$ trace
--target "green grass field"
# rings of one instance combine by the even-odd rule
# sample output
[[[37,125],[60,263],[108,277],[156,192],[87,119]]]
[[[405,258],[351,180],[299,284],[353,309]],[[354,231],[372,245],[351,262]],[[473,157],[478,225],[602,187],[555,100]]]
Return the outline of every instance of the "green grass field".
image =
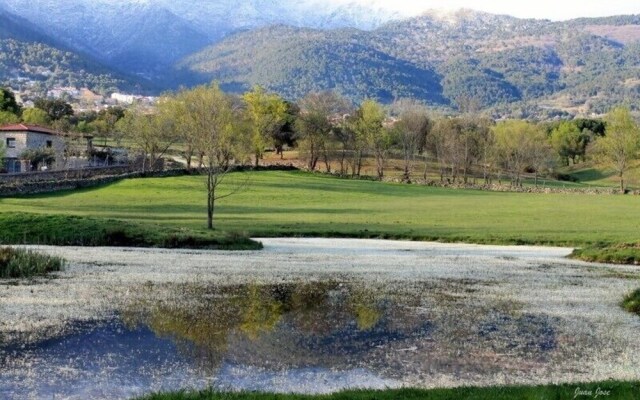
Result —
[[[249,186],[239,193],[218,202],[215,219],[218,230],[248,233],[254,236],[313,236],[402,238],[483,243],[577,245],[640,242],[640,197],[615,195],[552,194],[509,193],[433,188],[423,186],[340,179],[302,172],[265,172],[237,173],[228,179],[244,180],[249,173]],[[25,197],[0,199],[0,207],[4,213],[34,213],[71,215],[124,220],[144,224],[159,224],[165,227],[204,230],[206,221],[204,176],[185,176],[180,177],[125,180],[98,188]]]
[[[55,215],[24,213],[0,213],[0,244],[25,244],[71,246],[110,246],[213,249],[238,250],[255,250],[263,248],[261,243],[252,240],[245,235],[241,235],[230,232],[197,230],[103,218],[81,217],[70,215]]]
[[[619,187],[619,177],[610,166],[600,165],[591,161],[567,167],[563,167],[559,169],[562,172],[570,175],[578,180],[580,185],[584,186],[601,187]],[[640,185],[640,163],[636,161],[632,161],[630,169],[624,173],[625,185],[631,189],[637,189]]]
[[[554,400],[589,399],[599,398],[613,400],[624,400],[637,399],[640,394],[640,384],[636,382],[625,382],[608,381],[595,383],[535,386],[473,388],[439,389],[428,390],[406,389],[379,391],[348,391],[336,393],[329,395],[317,395],[273,394],[249,392],[245,393],[223,393],[210,391],[157,394],[141,398],[141,400],[514,400]]]

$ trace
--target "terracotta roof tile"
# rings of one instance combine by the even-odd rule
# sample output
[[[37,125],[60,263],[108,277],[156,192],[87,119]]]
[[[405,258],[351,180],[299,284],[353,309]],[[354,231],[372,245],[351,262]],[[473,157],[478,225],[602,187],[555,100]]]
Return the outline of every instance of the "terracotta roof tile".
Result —
[[[46,134],[53,135],[58,135],[62,136],[63,134],[49,128],[43,127],[38,125],[22,124],[12,124],[0,126],[0,131],[22,131],[27,132],[27,131]]]

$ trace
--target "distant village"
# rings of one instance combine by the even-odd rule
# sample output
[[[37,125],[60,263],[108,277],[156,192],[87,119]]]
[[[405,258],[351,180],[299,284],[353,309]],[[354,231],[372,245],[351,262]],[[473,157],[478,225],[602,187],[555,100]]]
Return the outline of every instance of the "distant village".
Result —
[[[46,90],[46,98],[61,99],[72,105],[75,112],[99,111],[112,106],[120,106],[126,108],[134,104],[142,107],[155,105],[158,98],[153,96],[144,96],[136,94],[114,92],[107,95],[103,95],[95,92],[87,88],[82,88],[58,86],[54,86]],[[44,95],[45,91],[42,89],[41,82],[28,80],[27,78],[18,78],[13,80],[7,86],[14,94],[18,103],[22,104],[24,108],[29,108],[34,106],[34,100]]]

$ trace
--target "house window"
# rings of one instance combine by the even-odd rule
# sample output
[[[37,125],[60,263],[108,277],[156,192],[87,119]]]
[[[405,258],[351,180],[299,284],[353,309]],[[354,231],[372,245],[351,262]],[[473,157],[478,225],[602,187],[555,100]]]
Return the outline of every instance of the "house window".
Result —
[[[48,140],[46,142],[46,146],[47,148],[51,148],[52,146],[52,141]]]
[[[15,148],[15,138],[7,138],[6,141],[6,147],[9,148]]]

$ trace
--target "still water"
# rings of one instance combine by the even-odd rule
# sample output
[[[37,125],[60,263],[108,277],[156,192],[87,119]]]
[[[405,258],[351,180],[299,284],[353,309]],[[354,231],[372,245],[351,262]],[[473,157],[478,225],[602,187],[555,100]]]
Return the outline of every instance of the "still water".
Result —
[[[171,295],[157,301],[153,285],[142,287],[128,305],[106,320],[70,323],[65,335],[35,343],[16,342],[0,344],[0,399],[49,399],[126,398],[154,391],[212,387],[227,390],[256,390],[286,392],[324,393],[347,388],[381,388],[401,386],[410,379],[427,384],[441,373],[471,380],[478,375],[525,372],[533,366],[548,364],[563,356],[558,341],[570,344],[572,339],[558,331],[558,322],[551,317],[521,312],[509,302],[491,302],[483,305],[471,300],[476,290],[464,282],[450,282],[446,288],[428,282],[376,285],[353,281],[321,281],[282,284],[221,286],[189,284],[170,286]],[[451,296],[452,290],[463,295]]]

